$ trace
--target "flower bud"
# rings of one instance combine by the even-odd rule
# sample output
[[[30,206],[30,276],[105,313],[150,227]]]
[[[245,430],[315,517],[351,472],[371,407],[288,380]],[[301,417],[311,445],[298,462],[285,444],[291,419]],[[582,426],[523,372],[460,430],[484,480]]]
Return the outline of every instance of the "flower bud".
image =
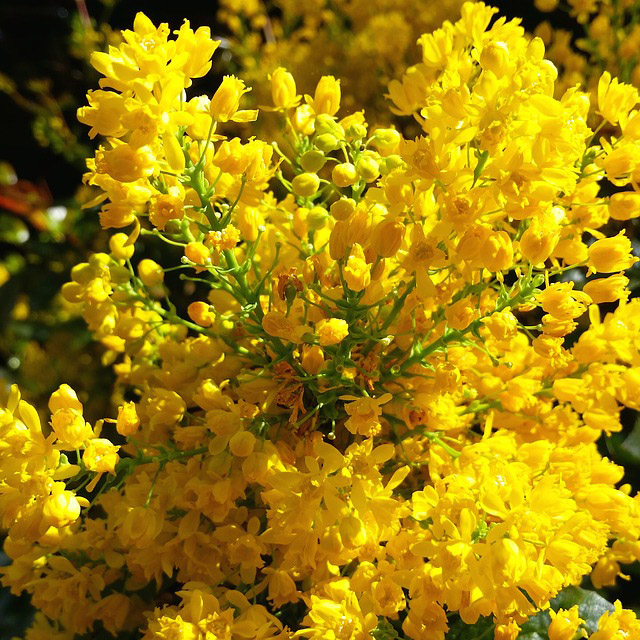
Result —
[[[313,134],[314,130],[314,124],[315,122],[313,110],[310,105],[304,104],[297,107],[292,118],[292,123],[295,130],[301,134],[309,136]]]
[[[317,148],[324,153],[329,153],[332,151],[337,150],[340,146],[340,141],[337,137],[330,133],[325,133],[314,138],[314,143]]]
[[[295,176],[292,181],[292,188],[295,195],[302,197],[309,197],[313,195],[317,192],[320,185],[320,179],[315,173],[307,172]]]
[[[560,609],[556,612],[550,609],[551,621],[548,630],[548,635],[550,640],[572,640],[578,635],[578,629],[584,622],[579,616],[579,606],[575,605],[569,610]],[[619,573],[619,566],[615,573]],[[540,3],[538,0],[536,6]]]
[[[42,510],[44,522],[47,526],[53,526],[57,528],[64,527],[76,521],[80,514],[81,509],[78,501],[74,493],[68,490],[56,491],[54,487],[55,492],[44,500]],[[63,486],[63,483],[55,483]]]
[[[52,416],[51,423],[53,430],[61,444],[61,448],[69,450],[77,449],[82,447],[85,441],[93,437],[93,429],[85,420],[79,411],[71,408],[63,408],[56,411]]]
[[[195,268],[198,273],[206,270],[206,266],[211,264],[211,252],[207,246],[200,242],[189,242],[185,248],[185,257],[196,266]]]
[[[323,114],[335,115],[339,108],[341,95],[340,86],[340,80],[336,80],[333,76],[323,76],[317,84],[311,105],[316,115]]]
[[[62,409],[72,409],[82,414],[83,407],[77,396],[76,392],[67,384],[62,384],[51,396],[48,405],[48,407],[52,414]]]
[[[150,259],[143,259],[138,265],[138,276],[145,286],[152,287],[162,283],[164,279],[164,272],[159,264]]]
[[[124,246],[128,239],[128,235],[124,233],[115,233],[109,240],[109,245],[111,252],[116,259],[121,260],[125,260],[130,259],[133,255],[136,247],[132,244]]]
[[[280,109],[286,109],[296,106],[299,101],[300,97],[296,95],[296,85],[295,80],[292,74],[282,67],[278,67],[271,75],[272,100],[275,106]]]
[[[629,280],[624,274],[620,273],[604,278],[599,278],[589,281],[584,285],[583,290],[591,299],[596,304],[614,302],[623,299],[627,299],[629,292],[627,288]]]
[[[182,173],[185,168],[185,156],[182,148],[176,136],[171,132],[167,132],[162,137],[163,148],[166,161],[171,169],[177,173]]]
[[[88,470],[100,473],[104,472],[115,473],[115,468],[119,460],[118,451],[120,447],[115,445],[105,438],[96,438],[89,441],[83,455],[82,459],[83,463]]]
[[[394,129],[379,129],[374,132],[372,139],[372,144],[379,150],[390,153],[398,146],[402,138],[401,134]]]
[[[187,312],[192,321],[202,327],[209,327],[214,323],[216,316],[210,309],[210,305],[202,301],[197,301],[190,304],[187,309]]]
[[[349,220],[340,220],[335,225],[331,232],[329,240],[329,249],[330,257],[334,260],[338,260],[345,257],[346,255],[348,244],[349,224]]]
[[[321,114],[316,117],[315,124],[315,133],[317,137],[327,133],[331,134],[339,140],[343,140],[345,136],[345,131],[341,124],[337,122],[334,117],[325,114]]]
[[[378,255],[385,258],[394,256],[402,246],[405,230],[403,223],[394,219],[386,219],[378,223],[373,231],[372,246]]]
[[[378,162],[375,158],[369,155],[361,155],[356,164],[356,171],[363,180],[368,183],[375,181],[379,177],[380,173]]]
[[[233,76],[224,76],[220,85],[210,101],[209,112],[214,119],[221,122],[227,122],[235,115],[238,110],[241,96],[248,91],[243,81]]]
[[[627,191],[618,193],[612,195],[609,202],[609,213],[612,219],[625,221],[640,216],[640,193],[633,191]]]
[[[349,219],[356,207],[356,202],[351,198],[342,197],[330,206],[330,213],[335,219],[340,221]]]
[[[304,370],[311,375],[316,375],[321,370],[325,363],[323,350],[319,346],[315,345],[314,346],[304,345],[301,358],[301,363]]]
[[[502,271],[511,267],[513,263],[513,248],[511,239],[505,231],[493,232],[485,241],[482,248],[484,267],[493,272]]]
[[[465,232],[458,244],[456,249],[457,257],[462,260],[469,261],[478,258],[481,254],[484,244],[491,234],[490,228],[486,226],[472,224]]]
[[[234,456],[243,458],[249,456],[253,451],[255,446],[256,440],[255,436],[251,432],[245,431],[234,433],[229,442],[229,449]]]
[[[445,314],[449,327],[453,329],[462,330],[467,328],[471,322],[475,320],[478,314],[477,308],[474,306],[469,298],[463,298],[446,308]]]
[[[137,430],[140,424],[140,421],[137,415],[135,402],[126,402],[125,404],[119,407],[116,425],[116,429],[119,434],[126,437],[134,434]]]
[[[315,150],[309,150],[302,155],[300,159],[300,163],[305,172],[315,173],[321,170],[325,164],[327,160],[325,156],[321,151]]]
[[[355,243],[352,247],[346,266],[344,268],[344,279],[351,290],[356,292],[361,291],[368,286],[371,280],[370,271],[370,265],[366,262],[364,253],[362,248],[359,244]]]
[[[559,237],[559,231],[548,226],[543,222],[539,222],[538,218],[534,218],[529,226],[522,235],[520,242],[520,251],[523,257],[534,265],[544,263],[552,253],[558,243]]]
[[[339,529],[340,535],[344,546],[348,548],[355,549],[362,547],[365,543],[367,539],[367,533],[363,522],[357,517],[353,515],[349,515],[340,522]]]
[[[332,180],[337,187],[347,187],[353,185],[358,180],[358,176],[356,169],[352,163],[345,162],[335,166],[332,171]]]
[[[596,273],[600,272],[607,273],[622,271],[630,267],[639,260],[632,255],[632,247],[629,238],[625,236],[622,230],[618,235],[608,238],[603,238],[593,243],[588,250],[588,257],[589,273]]]
[[[367,128],[365,124],[359,122],[355,122],[348,127],[345,132],[346,137],[350,140],[355,141],[362,140],[367,134]]]
[[[483,49],[480,55],[480,64],[483,69],[490,71],[498,78],[503,77],[508,70],[509,56],[509,52],[507,44],[503,42],[489,42]]]
[[[315,206],[307,213],[306,220],[307,225],[310,230],[317,230],[323,228],[326,224],[329,216],[327,211],[324,207]]]
[[[554,12],[558,5],[559,0],[534,0],[534,4],[537,9],[542,12]]]

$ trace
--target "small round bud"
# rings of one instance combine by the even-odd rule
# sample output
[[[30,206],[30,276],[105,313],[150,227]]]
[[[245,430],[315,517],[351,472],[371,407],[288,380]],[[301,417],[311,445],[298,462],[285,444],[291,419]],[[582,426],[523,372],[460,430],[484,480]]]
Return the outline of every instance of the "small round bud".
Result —
[[[255,436],[251,432],[245,431],[234,433],[229,442],[229,448],[232,454],[237,457],[248,457],[253,451],[255,446],[256,440]]]
[[[111,252],[116,259],[121,260],[125,260],[129,259],[133,256],[135,249],[133,244],[126,246],[124,246],[128,239],[127,233],[116,233],[109,239],[109,245]]]
[[[301,156],[300,163],[304,171],[315,173],[321,170],[325,164],[327,159],[321,151],[315,150],[309,150]]]
[[[367,134],[367,129],[365,125],[360,123],[355,123],[348,127],[345,133],[347,137],[351,140],[362,140]]]
[[[335,166],[332,171],[332,180],[337,187],[347,187],[353,185],[358,179],[358,175],[355,166],[351,163],[345,162]]]
[[[164,279],[164,273],[161,266],[151,259],[143,259],[138,265],[138,275],[145,286],[152,287],[162,283]]]
[[[80,514],[80,505],[77,500],[75,495],[69,490],[64,490],[56,493],[49,496],[44,500],[42,510],[44,522],[49,526],[53,526],[59,528],[66,526],[76,521]]]
[[[360,177],[367,183],[372,182],[378,178],[380,174],[379,165],[375,158],[368,155],[362,155],[358,160],[356,164],[356,169]]]
[[[381,175],[386,175],[395,169],[405,164],[400,155],[395,154],[390,155],[381,159],[378,164]]]
[[[329,133],[325,133],[321,135],[316,137],[314,141],[315,146],[323,152],[326,153],[336,150],[340,147],[340,141],[333,134]]]
[[[198,301],[191,303],[188,307],[187,312],[192,321],[203,327],[208,327],[212,325],[215,320],[215,316],[210,309],[210,305],[202,301]]]
[[[342,197],[330,206],[330,214],[337,220],[347,220],[355,210],[356,206],[356,202],[351,198]]]
[[[295,195],[302,197],[308,197],[314,195],[318,190],[320,183],[319,177],[315,173],[307,172],[298,175],[292,179],[292,188]]]
[[[381,150],[390,152],[398,146],[402,138],[400,133],[394,129],[379,129],[374,132],[374,134],[371,140],[375,147]]]
[[[323,228],[326,224],[328,217],[328,213],[326,209],[318,206],[319,207],[313,207],[308,213],[306,219],[307,225],[310,230],[317,230]]]
[[[339,139],[344,139],[345,135],[345,130],[335,119],[335,118],[326,114],[319,114],[315,121],[315,129],[316,137],[328,133],[329,133]]]

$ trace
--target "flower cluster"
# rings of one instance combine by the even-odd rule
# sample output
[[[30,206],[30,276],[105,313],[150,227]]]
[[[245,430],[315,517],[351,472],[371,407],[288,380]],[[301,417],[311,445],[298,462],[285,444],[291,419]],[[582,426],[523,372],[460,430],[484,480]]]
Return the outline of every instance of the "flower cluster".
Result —
[[[2,441],[16,453],[0,460],[0,510],[12,565],[2,570],[4,584],[29,592],[40,612],[26,638],[129,635],[146,639],[444,639],[454,621],[470,626],[488,618],[497,640],[515,640],[522,626],[563,590],[590,576],[596,586],[614,584],[623,564],[640,559],[640,500],[622,480],[624,470],[599,452],[599,438],[621,430],[622,409],[640,409],[640,301],[630,298],[626,273],[638,260],[624,231],[608,237],[605,224],[640,217],[640,96],[635,88],[603,73],[594,101],[575,86],[553,98],[557,72],[539,38],[527,39],[518,20],[494,19],[495,10],[480,2],[462,4],[460,20],[420,36],[421,58],[387,86],[391,113],[421,130],[416,136],[343,106],[340,80],[327,74],[302,96],[292,73],[280,66],[271,73],[271,107],[242,109],[248,87],[237,76],[225,76],[211,95],[191,95],[192,80],[206,76],[218,44],[206,28],[156,26],[141,13],[121,44],[91,58],[104,78],[77,115],[102,142],[85,175],[104,229],[113,229],[108,248],[76,266],[61,295],[83,315],[116,375],[117,413],[90,426],[73,391],[64,385],[50,398],[51,434],[45,437],[35,411],[14,393],[0,419]],[[618,604],[589,627],[579,607],[552,611],[548,639],[564,640],[589,630],[592,640],[634,637],[640,623]],[[282,124],[278,142],[232,134],[260,117]],[[599,140],[589,123],[594,116],[616,132]]]

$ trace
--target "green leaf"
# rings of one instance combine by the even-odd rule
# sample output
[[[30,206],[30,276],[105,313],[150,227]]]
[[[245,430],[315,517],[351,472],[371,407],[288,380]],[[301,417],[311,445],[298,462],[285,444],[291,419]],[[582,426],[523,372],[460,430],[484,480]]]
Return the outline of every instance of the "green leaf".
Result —
[[[636,465],[640,465],[640,416],[636,420],[633,430],[623,442],[617,446],[617,450],[621,455],[621,462]]]
[[[558,594],[550,603],[551,607],[554,611],[561,609],[569,609],[575,605],[579,605],[579,616],[585,621],[585,625],[590,634],[597,630],[598,622],[604,612],[614,610],[613,605],[595,592],[576,587],[567,587]],[[540,612],[524,623],[517,640],[548,640],[547,632],[551,619],[548,611]]]
[[[469,625],[465,623],[460,619],[451,625],[449,632],[446,635],[446,640],[493,640],[493,634],[494,624],[491,617],[481,617],[475,624]]]

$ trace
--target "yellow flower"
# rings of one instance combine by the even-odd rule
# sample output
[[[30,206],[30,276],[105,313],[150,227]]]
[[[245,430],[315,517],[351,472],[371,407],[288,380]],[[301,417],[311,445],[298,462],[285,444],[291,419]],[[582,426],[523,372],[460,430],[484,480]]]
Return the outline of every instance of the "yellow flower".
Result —
[[[369,437],[377,434],[381,427],[379,419],[382,413],[381,405],[388,403],[392,398],[392,394],[386,393],[377,398],[367,397],[356,397],[348,395],[340,396],[340,400],[347,400],[352,401],[345,404],[344,410],[350,417],[345,423],[345,427],[352,433]]]
[[[617,274],[604,278],[599,278],[588,281],[583,288],[584,292],[588,295],[595,304],[625,300],[628,298],[629,294],[627,287],[629,283],[629,279],[623,274]]]
[[[70,408],[62,408],[57,410],[53,413],[51,421],[52,427],[59,441],[64,448],[70,450],[74,450],[82,447],[85,441],[93,437],[93,430],[90,424],[86,422],[80,411]]]
[[[370,633],[375,627],[377,623],[377,616],[372,612],[365,614],[362,610],[356,594],[349,590],[349,579],[343,578],[324,585],[321,595],[312,595],[310,599],[311,606],[308,613],[303,621],[303,628],[295,634],[318,640],[323,640],[329,638],[338,638],[353,639],[370,637]]]
[[[601,616],[598,622],[598,629],[589,638],[589,640],[617,640],[620,638],[635,638],[640,632],[640,622],[632,610],[623,609],[619,600],[614,603],[615,611],[607,611]]]
[[[492,232],[482,245],[482,251],[485,268],[493,272],[509,269],[513,263],[513,247],[511,239],[505,231]]]
[[[83,454],[82,460],[85,466],[88,470],[100,473],[106,472],[115,473],[115,468],[119,460],[118,451],[120,447],[112,444],[108,439],[102,438],[94,438],[89,441]]]
[[[537,299],[545,312],[560,320],[568,320],[579,317],[586,309],[586,305],[592,301],[587,294],[582,292],[573,290],[574,282],[561,282],[552,284],[538,294]]]
[[[220,122],[226,122],[232,120],[247,121],[244,117],[245,114],[250,114],[249,120],[254,120],[257,116],[257,112],[238,112],[240,100],[250,89],[246,87],[244,82],[234,76],[224,76],[220,85],[210,101],[209,112],[214,119]]]
[[[119,434],[126,437],[134,434],[137,430],[140,424],[140,421],[136,411],[136,406],[134,402],[126,402],[125,404],[119,407],[116,425],[116,429]]]
[[[610,198],[609,203],[609,214],[613,219],[625,221],[633,218],[640,217],[640,194],[634,191],[626,191],[613,194]]]
[[[449,326],[453,329],[461,330],[465,329],[478,317],[479,313],[472,300],[467,298],[463,298],[446,308],[445,315]]]
[[[184,215],[184,206],[182,198],[169,194],[161,194],[151,199],[149,206],[149,218],[153,225],[159,229],[164,230],[167,223],[171,220],[181,220]]]
[[[364,252],[361,246],[356,242],[352,247],[351,251],[344,268],[344,278],[349,288],[353,291],[359,292],[366,288],[369,284],[371,280],[371,276],[370,272],[371,266],[366,262]]]
[[[151,149],[147,145],[135,149],[126,144],[119,144],[110,150],[100,150],[96,157],[96,172],[106,174],[117,181],[127,183],[152,176],[158,170],[156,160]]]
[[[82,413],[83,407],[79,400],[78,400],[76,392],[67,384],[62,384],[51,396],[48,405],[49,410],[53,413],[63,409],[70,409]]]
[[[76,521],[80,514],[81,507],[73,492],[64,489],[64,483],[60,482],[55,482],[51,495],[44,500],[42,508],[44,523],[48,526],[52,526],[58,528],[64,527]]]
[[[617,78],[612,78],[609,72],[605,71],[602,75],[598,83],[597,93],[599,113],[614,126],[620,121],[623,125],[628,116],[629,112],[639,101],[639,97],[637,89],[631,85],[620,83]]]
[[[340,80],[336,80],[333,76],[322,76],[316,87],[313,99],[309,96],[305,96],[306,101],[311,107],[316,115],[326,114],[333,116],[338,110],[340,106],[341,93],[340,88]]]
[[[278,67],[270,76],[273,102],[276,108],[281,109],[287,109],[295,107],[300,103],[300,96],[296,94],[296,85],[294,77],[287,70],[282,67]]]
[[[316,324],[315,331],[321,346],[330,346],[340,343],[349,333],[349,326],[345,320],[336,318],[331,318],[329,319],[322,319]]]
[[[632,255],[632,247],[629,238],[628,239],[622,230],[616,236],[609,238],[603,238],[594,242],[588,249],[588,259],[589,273],[609,273],[618,271],[622,271],[634,265],[639,259]]]

